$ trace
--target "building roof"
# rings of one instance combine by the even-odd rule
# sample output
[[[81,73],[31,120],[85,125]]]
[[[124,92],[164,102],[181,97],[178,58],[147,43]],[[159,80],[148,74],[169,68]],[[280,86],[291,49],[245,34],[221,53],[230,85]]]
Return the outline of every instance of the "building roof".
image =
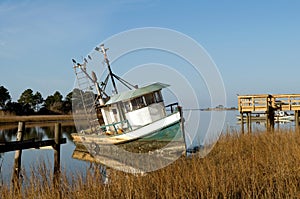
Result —
[[[144,95],[148,93],[152,93],[152,92],[160,90],[169,86],[169,85],[161,83],[153,83],[153,84],[133,90],[126,91],[112,96],[111,97],[109,101],[107,101],[105,105],[107,105],[122,101],[126,101],[140,96]]]

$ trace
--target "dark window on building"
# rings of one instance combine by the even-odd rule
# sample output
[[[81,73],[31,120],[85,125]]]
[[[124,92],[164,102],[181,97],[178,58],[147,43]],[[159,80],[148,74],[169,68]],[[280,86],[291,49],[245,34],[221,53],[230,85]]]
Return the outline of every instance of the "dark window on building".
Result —
[[[117,115],[117,110],[116,109],[112,109],[113,114],[116,115]]]
[[[155,98],[155,102],[158,103],[163,101],[163,99],[160,91],[156,91],[154,94]]]
[[[127,101],[123,103],[125,111],[126,112],[130,112],[131,111],[130,102],[131,101]]]
[[[144,96],[144,98],[147,106],[148,105],[155,103],[155,100],[154,93],[151,93]]]
[[[132,110],[135,110],[145,107],[144,100],[143,102],[143,97],[141,96],[142,97],[138,97],[136,98],[131,100],[132,108]]]

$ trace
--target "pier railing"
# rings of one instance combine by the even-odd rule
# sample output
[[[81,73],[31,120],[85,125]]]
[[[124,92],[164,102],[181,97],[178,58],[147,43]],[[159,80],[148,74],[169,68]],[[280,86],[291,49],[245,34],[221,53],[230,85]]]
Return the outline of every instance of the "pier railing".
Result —
[[[273,95],[273,96],[275,100],[276,109],[286,111],[291,111],[300,110],[300,94],[290,94],[288,95]]]
[[[300,110],[300,94],[279,94],[273,95],[267,94],[263,94],[261,95],[244,95],[238,96],[238,108],[239,112],[243,113],[250,112],[265,112],[272,108],[275,110],[288,111],[293,111]]]
[[[245,95],[243,96],[238,96],[238,108],[239,112],[245,112],[262,111],[266,111],[269,105],[270,105],[271,99],[269,95]]]
[[[263,94],[259,95],[238,95],[238,109],[241,115],[242,131],[244,131],[243,120],[243,115],[246,114],[246,121],[250,132],[251,128],[250,122],[252,113],[262,113],[262,112],[267,114],[266,120],[268,128],[273,129],[274,127],[274,111],[294,111],[295,121],[296,126],[298,130],[299,125],[300,101],[300,94],[277,94],[273,95],[269,94]]]

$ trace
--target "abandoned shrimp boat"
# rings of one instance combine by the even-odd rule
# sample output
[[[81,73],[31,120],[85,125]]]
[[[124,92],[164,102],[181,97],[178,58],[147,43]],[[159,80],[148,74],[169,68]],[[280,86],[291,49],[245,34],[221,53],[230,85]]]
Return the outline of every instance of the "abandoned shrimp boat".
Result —
[[[89,124],[89,128],[80,130],[80,132],[71,135],[75,142],[94,142],[98,144],[121,144],[137,140],[148,141],[160,141],[183,140],[183,118],[181,108],[175,103],[165,106],[161,90],[169,86],[169,85],[157,82],[142,87],[134,86],[112,72],[108,58],[106,53],[107,49],[101,46],[94,49],[100,52],[104,55],[104,60],[108,70],[108,74],[103,82],[98,83],[97,78],[94,72],[89,75],[87,71],[87,58],[81,65],[73,59],[75,72],[77,77],[78,85],[81,91],[82,102],[86,113],[86,118]],[[83,88],[81,85],[87,85],[87,82],[91,82],[98,94],[92,94],[91,100],[83,93],[91,93],[90,85]],[[123,92],[118,92],[115,80],[117,80],[129,89]],[[114,90],[114,94],[109,95],[105,90],[109,79]],[[89,114],[93,108],[99,114]],[[83,78],[86,82],[82,83]]]

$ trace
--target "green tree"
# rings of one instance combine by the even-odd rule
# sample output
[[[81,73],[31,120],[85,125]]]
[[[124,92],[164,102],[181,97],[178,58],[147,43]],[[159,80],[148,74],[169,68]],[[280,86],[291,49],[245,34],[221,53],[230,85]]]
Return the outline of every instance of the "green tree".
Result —
[[[82,100],[82,97],[87,97],[85,92],[77,88],[74,88],[72,94],[72,111],[75,112],[82,112],[84,108]]]
[[[22,107],[22,111],[23,113],[21,114],[29,115],[34,113],[34,95],[32,89],[26,89],[21,95],[19,99],[18,98],[18,103],[22,105],[23,109]]]
[[[19,99],[18,98],[18,103],[24,104],[28,104],[31,107],[33,107],[34,103],[34,97],[32,89],[26,89],[21,95]]]
[[[40,107],[44,100],[43,99],[41,93],[37,91],[34,95],[32,89],[26,89],[21,95],[19,99],[18,98],[18,103],[25,105],[26,105],[26,107],[35,111],[35,112],[39,111]]]
[[[66,101],[73,103],[72,102],[72,98],[74,90],[75,90],[74,88],[73,91],[72,91],[66,95],[65,100]]]
[[[19,99],[18,98],[18,103],[20,103],[23,107],[23,114],[33,114],[33,113],[38,111],[40,106],[43,102],[43,100],[42,96],[40,92],[35,92],[37,93],[33,94],[33,90],[31,89],[26,89],[21,95]]]
[[[34,113],[33,109],[28,105],[30,104],[26,104],[15,102],[13,102],[9,101],[6,106],[6,109],[5,110],[15,113],[17,115],[30,115]]]
[[[5,106],[7,102],[11,100],[11,97],[8,91],[4,86],[0,86],[0,108],[2,108],[2,110]]]
[[[62,102],[63,97],[59,91],[56,91],[53,96],[56,103],[57,102]]]
[[[63,107],[63,112],[66,114],[70,114],[72,111],[72,98],[73,92],[71,92],[67,94],[63,102],[63,106],[62,109]]]
[[[34,101],[33,105],[36,112],[40,110],[41,106],[44,101],[44,100],[40,92],[37,91],[33,96],[33,103]]]
[[[52,95],[51,95],[46,98],[44,106],[49,110],[54,112],[61,113],[62,113],[63,109],[63,100],[62,102],[63,96],[59,93],[61,92],[57,91]]]
[[[79,89],[78,88],[74,88],[72,93],[71,98],[73,105],[73,107],[77,107],[77,106],[81,107],[82,105],[82,98],[81,96],[83,95],[83,91],[82,91]]]
[[[6,110],[14,113],[17,115],[21,115],[23,114],[22,109],[22,107],[23,109],[22,104],[15,102],[13,102],[9,101],[6,106]]]
[[[95,95],[92,93],[88,93],[89,95],[85,96],[87,93],[85,93],[79,89],[78,88],[74,88],[71,92],[67,94],[63,102],[63,108],[65,113],[70,113],[74,111],[74,112],[78,111],[82,111],[83,109],[82,98],[82,94],[83,96],[84,97],[90,97],[89,94]]]

